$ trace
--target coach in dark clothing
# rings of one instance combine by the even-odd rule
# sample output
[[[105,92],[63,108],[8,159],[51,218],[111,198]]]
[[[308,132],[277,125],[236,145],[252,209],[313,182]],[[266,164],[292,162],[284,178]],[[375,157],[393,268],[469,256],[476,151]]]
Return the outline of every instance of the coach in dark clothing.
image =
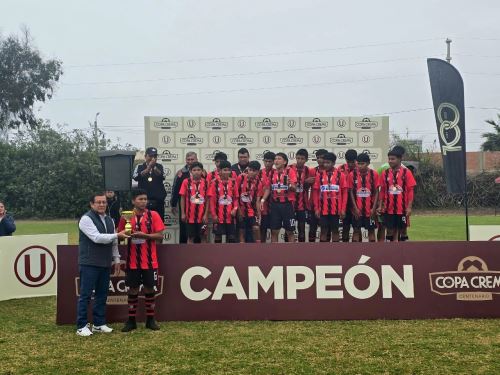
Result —
[[[107,201],[104,193],[97,193],[91,197],[90,202],[91,210],[82,216],[79,223],[79,251],[78,262],[80,274],[80,294],[77,307],[77,335],[82,336],[90,336],[93,332],[108,333],[113,330],[106,325],[105,314],[106,303],[109,287],[111,267],[112,263],[116,274],[120,268],[120,257],[118,249],[118,241],[130,237],[124,232],[116,233],[113,221],[106,213]],[[93,313],[93,326],[91,331],[87,321],[87,309],[94,290]]]
[[[231,170],[235,172],[237,176],[238,175],[245,172],[245,171],[248,166],[250,159],[250,157],[248,149],[244,148],[240,148],[238,151],[238,162],[232,165]]]
[[[163,166],[157,163],[157,159],[158,153],[157,149],[153,147],[146,148],[145,157],[145,161],[143,164],[137,165],[133,175],[133,179],[138,182],[138,188],[146,190],[148,199],[148,209],[153,210],[159,213],[160,217],[164,220],[165,212],[165,205],[166,191],[164,185],[165,176]]]
[[[16,228],[13,217],[11,215],[7,214],[4,203],[0,200],[0,237],[3,236],[10,236],[15,232]]]
[[[189,168],[191,164],[198,161],[196,152],[187,152],[185,160],[186,164],[181,170],[177,171],[176,175],[173,182],[172,195],[170,200],[170,204],[173,214],[179,215],[179,232],[180,234],[179,243],[187,243],[187,230],[186,223],[181,220],[181,213],[179,208],[179,204],[180,198],[179,193],[182,183],[185,179],[189,178],[190,174]]]

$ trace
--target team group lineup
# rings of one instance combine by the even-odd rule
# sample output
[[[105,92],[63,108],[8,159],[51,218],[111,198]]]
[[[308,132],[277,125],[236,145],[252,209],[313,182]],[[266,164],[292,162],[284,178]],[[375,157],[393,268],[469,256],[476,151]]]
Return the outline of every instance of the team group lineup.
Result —
[[[208,225],[210,216],[216,243],[221,243],[224,235],[227,242],[265,242],[270,229],[272,243],[278,242],[280,230],[285,229],[285,242],[295,242],[295,231],[300,242],[306,242],[306,223],[309,224],[308,240],[315,243],[317,229],[319,225],[321,242],[349,241],[350,226],[354,227],[352,241],[362,242],[361,228],[367,229],[369,241],[375,242],[377,228],[379,241],[393,241],[406,240],[413,199],[413,192],[416,182],[410,170],[401,164],[405,149],[397,145],[388,152],[388,168],[378,172],[370,168],[370,156],[366,153],[358,154],[354,149],[346,152],[346,164],[335,167],[336,155],[326,150],[316,150],[317,167],[307,167],[308,151],[302,148],[296,152],[296,164],[289,165],[286,153],[267,152],[263,158],[263,169],[259,161],[250,161],[248,149],[243,148],[238,151],[238,164],[231,165],[225,153],[219,151],[214,158],[216,169],[208,174],[193,151],[186,154],[186,166],[177,175],[173,190],[180,198],[180,219],[185,225],[189,244],[208,242]],[[128,223],[124,215],[116,222],[107,214],[108,198],[104,193],[95,193],[90,200],[91,209],[80,220],[79,258],[80,276],[80,294],[77,305],[77,336],[90,336],[96,332],[110,333],[114,330],[106,325],[105,310],[110,278],[110,263],[116,276],[120,273],[121,266],[118,241],[127,240],[125,279],[127,290],[128,318],[121,332],[129,332],[138,328],[136,320],[141,285],[143,286],[146,321],[145,326],[152,330],[160,329],[155,319],[156,286],[158,279],[157,243],[163,239],[164,223],[164,174],[162,165],[156,163],[157,149],[150,146],[146,151],[145,163],[137,166],[133,176],[140,187],[132,191],[133,214]],[[87,322],[89,301],[94,292],[93,326]]]
[[[238,162],[232,166],[224,152],[214,154],[215,169],[207,173],[202,163],[198,162],[196,152],[186,153],[186,166],[178,172],[174,181],[172,204],[173,212],[178,214],[185,231],[188,243],[203,243],[209,240],[208,226],[212,223],[215,244],[221,243],[224,235],[227,242],[267,242],[269,229],[271,233],[271,242],[278,242],[281,229],[285,231],[284,242],[315,242],[320,228],[320,242],[349,242],[351,225],[353,229],[352,242],[362,241],[362,227],[367,230],[369,241],[403,241],[408,239],[407,230],[413,202],[413,191],[416,183],[412,172],[401,163],[405,152],[402,146],[395,146],[389,151],[387,168],[378,172],[370,167],[370,154],[348,150],[345,154],[346,164],[335,166],[336,154],[323,149],[316,151],[317,167],[306,166],[309,155],[307,149],[299,149],[296,153],[296,163],[289,165],[287,154],[268,152],[263,155],[263,165],[257,161],[250,161],[249,151],[245,148],[238,150]],[[145,164],[155,162],[157,156],[155,148],[148,148]],[[309,230],[306,237],[306,222]]]

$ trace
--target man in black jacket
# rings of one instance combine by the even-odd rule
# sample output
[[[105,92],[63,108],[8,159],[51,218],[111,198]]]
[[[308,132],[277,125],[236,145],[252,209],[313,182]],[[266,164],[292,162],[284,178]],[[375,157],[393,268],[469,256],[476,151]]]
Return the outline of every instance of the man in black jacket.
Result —
[[[172,213],[179,216],[180,230],[180,234],[179,243],[187,243],[187,230],[186,223],[181,220],[181,213],[178,207],[180,199],[179,193],[182,183],[185,179],[189,178],[190,174],[189,168],[193,163],[198,161],[196,152],[187,152],[185,160],[186,164],[181,170],[177,171],[176,175],[173,182],[172,194],[170,202]]]
[[[0,237],[3,236],[11,236],[14,231],[15,233],[16,227],[13,217],[10,215],[8,215],[3,201],[0,201]]]
[[[164,220],[165,212],[165,205],[166,191],[164,185],[165,176],[163,166],[157,163],[157,159],[158,153],[157,149],[153,147],[146,148],[145,157],[145,163],[136,166],[133,175],[133,179],[138,182],[138,188],[146,190],[148,199],[148,209],[153,210],[159,213],[160,217]]]

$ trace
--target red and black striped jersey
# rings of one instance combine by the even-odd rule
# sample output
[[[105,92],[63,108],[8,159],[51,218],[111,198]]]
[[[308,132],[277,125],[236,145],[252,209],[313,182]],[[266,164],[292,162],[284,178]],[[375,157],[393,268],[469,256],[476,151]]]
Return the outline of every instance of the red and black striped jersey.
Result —
[[[285,167],[284,169],[280,171],[273,169],[269,176],[266,179],[265,183],[266,187],[270,189],[271,192],[270,197],[271,202],[278,202],[282,203],[287,202],[294,202],[296,197],[295,196],[295,192],[289,189],[290,184],[297,184],[297,177],[295,172],[296,171],[289,167]]]
[[[404,167],[401,167],[397,169],[390,168],[383,171],[379,177],[380,193],[380,199],[384,204],[384,209],[387,214],[396,214],[401,215],[406,214],[406,208],[408,207],[409,199],[413,197],[413,189],[416,184],[416,182],[410,170]]]
[[[208,199],[208,188],[209,184],[204,177],[196,181],[191,177],[184,180],[178,194],[185,197],[185,211],[187,224],[197,224],[202,223],[204,214],[207,206],[209,204]]]
[[[243,217],[255,217],[257,210],[257,199],[260,194],[262,194],[262,182],[256,176],[252,181],[246,173],[243,173],[238,176],[237,181],[237,194],[239,198],[239,202],[238,204]]]
[[[309,204],[309,209],[312,211],[316,210],[315,209],[315,204],[313,194],[314,196],[313,189],[314,184],[312,185],[310,189]],[[314,171],[314,175],[315,177],[320,174],[323,170],[324,169],[319,167],[321,166],[317,166],[310,169],[313,171]]]
[[[290,167],[295,170],[297,176],[297,180],[295,206],[295,211],[302,211],[310,209],[310,203],[309,194],[310,186],[306,186],[305,181],[309,178],[315,176],[315,169],[304,165],[301,169],[297,168],[295,164]]]
[[[371,217],[371,211],[376,203],[375,198],[378,191],[379,183],[379,177],[377,172],[372,169],[369,169],[366,174],[362,174],[358,169],[354,169],[349,175],[348,187],[353,190],[354,198],[355,196],[356,205],[360,212],[360,215],[364,217]]]
[[[350,173],[356,170],[357,170],[357,162],[354,168],[350,169],[347,163],[345,163],[337,167],[340,171],[344,173],[347,185],[348,183]],[[351,209],[351,201],[348,197],[347,202],[347,210],[350,211]]]
[[[313,198],[315,202],[315,208],[319,210],[321,215],[338,215],[343,212],[345,213],[347,200],[347,185],[344,173],[335,168],[329,171],[323,170],[315,176],[315,182],[313,186]]]
[[[210,184],[212,180],[216,179],[220,179],[220,171],[216,169],[216,170],[213,171],[208,173],[206,178],[208,183]],[[230,179],[236,179],[237,177],[237,176],[236,172],[232,170],[231,173]]]
[[[336,168],[338,169],[345,174],[346,179],[347,179],[350,173],[357,169],[357,163],[356,166],[352,169],[350,169],[347,163],[345,163],[341,165]]]
[[[268,170],[264,168],[259,171],[259,173],[258,177],[261,181],[262,183],[262,187],[263,189],[266,183],[267,183],[267,179],[268,179],[273,170],[273,169]],[[267,200],[263,205],[263,210],[261,211],[261,215],[265,215],[264,216],[269,214],[269,200]],[[261,191],[259,195],[263,196],[263,191]]]
[[[230,213],[233,209],[238,207],[238,198],[236,186],[236,180],[231,178],[227,180],[223,180],[219,178],[215,178],[210,184],[209,189],[210,204],[211,214],[214,222],[230,224],[234,221]]]
[[[130,238],[128,241],[128,251],[126,265],[128,269],[158,269],[158,265],[156,245],[156,241],[136,238]],[[132,232],[142,232],[148,234],[160,232],[164,230],[165,226],[157,211],[145,210],[142,215],[135,215],[131,218],[130,223],[132,227]],[[125,229],[126,221],[122,216],[118,227],[118,231],[121,231]]]

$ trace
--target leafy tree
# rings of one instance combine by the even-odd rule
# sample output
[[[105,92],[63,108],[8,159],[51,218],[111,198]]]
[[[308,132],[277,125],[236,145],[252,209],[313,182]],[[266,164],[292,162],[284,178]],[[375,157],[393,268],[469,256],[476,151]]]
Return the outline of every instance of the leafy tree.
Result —
[[[492,132],[482,133],[482,137],[486,139],[484,143],[480,146],[483,151],[500,151],[500,114],[497,114],[499,121],[495,122],[494,120],[486,120],[486,124],[487,123],[493,126],[494,131]]]
[[[54,59],[44,60],[41,54],[34,45],[27,29],[24,29],[22,37],[12,35],[5,38],[0,37],[0,129],[19,128],[22,124],[34,129],[39,123],[34,112],[34,106],[36,102],[43,102],[51,98],[56,84],[62,74],[62,62]]]
[[[5,200],[9,208],[17,217],[32,218],[66,218],[77,217],[88,209],[88,199],[91,193],[103,189],[103,180],[101,164],[95,148],[94,138],[91,131],[71,130],[64,127],[53,128],[47,123],[40,122],[36,129],[25,131],[19,131],[9,143],[0,143],[0,181],[1,185],[0,198]],[[112,145],[111,141],[103,139],[103,148],[111,149],[115,147],[122,149],[131,149],[130,145]]]

